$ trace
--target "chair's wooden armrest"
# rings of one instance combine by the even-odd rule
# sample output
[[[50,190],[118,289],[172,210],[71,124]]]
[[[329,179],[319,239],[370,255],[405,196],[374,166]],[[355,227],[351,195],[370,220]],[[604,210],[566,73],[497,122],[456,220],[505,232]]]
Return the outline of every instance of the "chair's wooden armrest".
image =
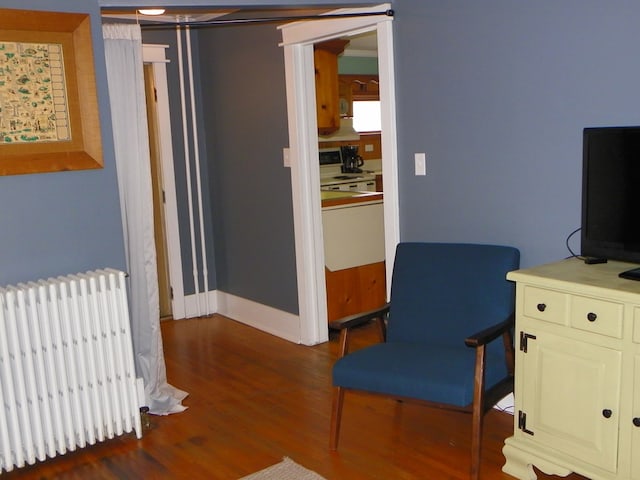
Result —
[[[390,307],[390,303],[387,303],[383,306],[375,309],[341,318],[331,322],[328,324],[329,328],[336,330],[341,330],[348,329],[365,324],[374,319],[384,317],[388,312]]]
[[[514,326],[515,322],[515,317],[512,313],[507,319],[472,335],[465,339],[465,344],[470,347],[476,347],[487,344],[502,335]]]

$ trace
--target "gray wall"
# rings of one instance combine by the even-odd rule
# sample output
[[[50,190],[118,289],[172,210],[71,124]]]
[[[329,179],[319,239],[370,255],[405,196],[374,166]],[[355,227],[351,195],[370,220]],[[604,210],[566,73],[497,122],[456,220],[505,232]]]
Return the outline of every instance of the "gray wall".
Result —
[[[283,52],[277,43],[282,39],[274,25],[199,28],[192,30],[197,103],[198,137],[201,141],[200,148],[209,277],[209,287],[293,313],[298,312],[290,174],[289,169],[283,167],[282,148],[288,144]],[[174,161],[175,165],[185,288],[185,294],[194,293],[191,263],[191,248],[189,236],[187,187],[185,171],[176,35],[174,30],[143,29],[144,42],[170,45],[167,50]],[[195,255],[201,255],[198,241]],[[192,177],[196,167],[191,163]]]
[[[403,240],[471,241],[507,243],[521,248],[523,265],[553,261],[569,255],[564,243],[567,235],[580,225],[582,129],[587,126],[640,124],[640,62],[638,58],[640,3],[629,1],[579,0],[520,2],[505,0],[472,0],[430,1],[398,0],[393,3],[397,14],[395,28],[396,74],[399,140],[401,236]],[[427,152],[427,177],[413,177],[413,152]],[[579,251],[579,238],[571,244]]]
[[[110,117],[108,102],[102,36],[96,2],[83,0],[57,0],[54,6],[50,0],[4,0],[1,7],[92,13],[92,27],[105,169],[0,177],[0,285],[9,284],[103,267],[125,268],[124,251]]]
[[[173,152],[175,185],[176,189],[178,221],[182,261],[184,294],[189,295],[195,293],[195,285],[193,275],[193,255],[196,255],[197,265],[202,265],[203,252],[201,247],[198,203],[197,198],[193,199],[194,234],[196,239],[194,253],[191,247],[188,191],[189,187],[186,172],[181,95],[180,90],[179,62],[176,33],[174,29],[146,29],[142,28],[143,43],[167,45],[165,53],[170,63],[166,63]],[[213,236],[213,218],[208,179],[209,161],[206,138],[210,134],[204,126],[204,115],[202,97],[202,89],[209,81],[200,74],[198,58],[199,46],[197,30],[192,30],[192,41],[191,46],[194,58],[193,66],[194,72],[194,94],[195,98],[199,164],[202,179],[203,213],[209,290],[217,289],[217,282],[215,258],[215,244]],[[196,195],[195,173],[196,169],[194,157],[193,130],[190,97],[190,86],[186,53],[186,38],[183,31],[182,36],[184,86],[185,90],[188,148],[190,157],[189,162],[191,173],[191,191]],[[201,267],[198,271],[199,288],[202,290],[204,283],[203,273]]]
[[[290,171],[283,166],[282,148],[288,145],[287,118],[283,50],[277,46],[282,37],[274,25],[208,28],[199,30],[200,63],[203,85],[203,105],[209,161],[215,236],[218,289],[251,300],[293,313],[298,313]]]

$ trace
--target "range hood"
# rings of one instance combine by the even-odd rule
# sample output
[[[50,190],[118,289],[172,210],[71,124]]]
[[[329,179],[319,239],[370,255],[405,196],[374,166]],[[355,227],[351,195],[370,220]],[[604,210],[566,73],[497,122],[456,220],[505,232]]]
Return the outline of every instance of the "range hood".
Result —
[[[338,141],[358,141],[360,138],[359,134],[354,130],[353,125],[353,118],[344,117],[340,119],[340,126],[338,130],[333,133],[329,135],[323,136],[319,136],[319,142]]]

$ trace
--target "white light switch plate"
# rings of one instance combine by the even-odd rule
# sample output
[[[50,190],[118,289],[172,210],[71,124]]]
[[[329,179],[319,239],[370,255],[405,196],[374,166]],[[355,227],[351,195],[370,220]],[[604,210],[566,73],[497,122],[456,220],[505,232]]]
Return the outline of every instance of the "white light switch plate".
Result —
[[[422,176],[426,175],[426,154],[424,153],[415,153],[415,175],[418,176]]]

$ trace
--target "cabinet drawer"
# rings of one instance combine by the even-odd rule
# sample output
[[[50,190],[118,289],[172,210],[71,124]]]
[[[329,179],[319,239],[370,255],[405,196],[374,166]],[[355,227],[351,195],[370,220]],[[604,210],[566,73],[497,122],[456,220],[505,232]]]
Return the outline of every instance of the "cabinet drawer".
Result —
[[[618,303],[578,296],[573,296],[571,300],[571,326],[579,329],[617,338],[622,338],[623,310],[623,305]]]
[[[524,286],[524,314],[528,317],[546,321],[563,325],[567,324],[568,317],[567,313],[568,299],[567,294],[555,291],[529,286]]]

